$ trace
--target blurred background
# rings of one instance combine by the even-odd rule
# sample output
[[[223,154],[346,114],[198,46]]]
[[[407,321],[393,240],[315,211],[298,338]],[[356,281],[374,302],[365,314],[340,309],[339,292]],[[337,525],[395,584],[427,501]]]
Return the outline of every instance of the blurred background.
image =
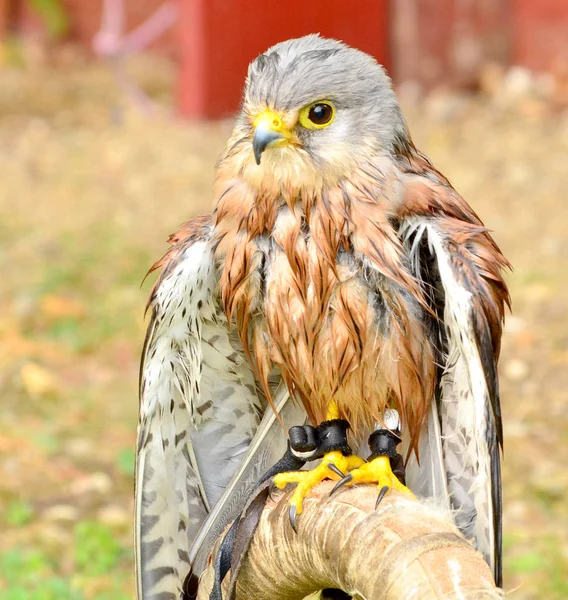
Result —
[[[508,277],[515,309],[505,328],[501,365],[504,432],[505,587],[515,599],[568,599],[568,71],[568,3],[564,0],[327,0],[273,2],[257,0],[0,0],[0,597],[5,600],[119,600],[133,597],[131,525],[138,363],[144,332],[144,307],[153,276],[140,286],[147,269],[166,250],[166,236],[187,218],[210,209],[214,162],[231,128],[248,62],[274,42],[311,32],[337,37],[370,53],[386,65],[395,82],[416,143],[479,212],[516,269]]]

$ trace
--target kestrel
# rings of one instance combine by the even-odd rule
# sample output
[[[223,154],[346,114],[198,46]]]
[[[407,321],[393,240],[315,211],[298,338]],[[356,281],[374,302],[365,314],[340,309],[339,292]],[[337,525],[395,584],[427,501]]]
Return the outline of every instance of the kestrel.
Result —
[[[217,166],[213,214],[193,218],[171,237],[172,247],[154,267],[162,270],[149,300],[152,315],[142,356],[136,488],[136,563],[138,598],[179,599],[190,566],[199,575],[213,542],[240,509],[259,477],[286,449],[287,427],[349,422],[349,446],[334,446],[313,470],[278,474],[275,485],[297,484],[290,509],[295,526],[301,527],[302,501],[314,485],[326,477],[347,483],[368,482],[421,496],[433,496],[454,511],[456,524],[484,555],[501,585],[501,504],[500,449],[502,438],[497,369],[504,310],[510,299],[501,272],[509,264],[474,211],[412,141],[389,78],[373,58],[338,41],[311,35],[277,44],[255,59],[249,67],[241,112]],[[402,434],[406,455],[406,488],[392,471],[388,453],[374,453],[367,462],[355,454],[376,428]]]

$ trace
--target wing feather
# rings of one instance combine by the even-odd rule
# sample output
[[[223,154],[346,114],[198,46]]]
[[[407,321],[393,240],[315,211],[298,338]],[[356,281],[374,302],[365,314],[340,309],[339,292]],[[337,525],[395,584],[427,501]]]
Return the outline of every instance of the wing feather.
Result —
[[[415,454],[411,453],[406,466],[406,482],[409,488],[416,494],[421,497],[437,498],[441,505],[450,510],[449,494],[443,455],[441,427],[437,401],[431,404],[429,413],[420,435],[418,449],[419,463]],[[403,456],[407,455],[410,444],[410,437],[405,430],[403,436]]]
[[[180,597],[184,580],[189,570],[189,550],[209,512],[240,465],[258,425],[266,402],[258,397],[256,381],[242,349],[232,337],[216,298],[217,278],[209,236],[211,227],[201,218],[185,228],[187,235],[181,237],[162,263],[163,273],[151,296],[152,317],[144,347],[141,374],[135,510],[135,537],[137,593],[139,599],[173,600]]]
[[[307,416],[302,406],[292,401],[285,385],[281,384],[274,396],[275,410],[266,410],[262,420],[239,468],[225,489],[222,496],[208,516],[192,546],[190,553],[190,559],[193,572],[198,575],[205,568],[210,551],[220,535],[237,516],[262,475],[281,458],[286,450],[288,437],[287,432],[290,427],[306,422]]]
[[[440,320],[440,332],[443,361],[439,383],[440,387],[436,408],[440,428],[442,460],[451,507],[455,512],[455,521],[466,537],[474,539],[477,546],[493,569],[497,584],[501,585],[501,505],[500,448],[502,441],[502,427],[498,392],[497,363],[504,297],[498,307],[499,290],[492,289],[493,281],[489,276],[506,264],[497,249],[493,256],[495,264],[484,270],[484,261],[491,258],[491,252],[486,253],[487,248],[496,248],[486,232],[476,224],[456,223],[456,219],[419,216],[412,216],[404,220],[400,230],[415,273],[431,289]],[[433,267],[426,273],[421,272],[421,265],[433,261]],[[503,280],[495,278],[495,285],[504,288]],[[434,460],[439,463],[439,453]]]

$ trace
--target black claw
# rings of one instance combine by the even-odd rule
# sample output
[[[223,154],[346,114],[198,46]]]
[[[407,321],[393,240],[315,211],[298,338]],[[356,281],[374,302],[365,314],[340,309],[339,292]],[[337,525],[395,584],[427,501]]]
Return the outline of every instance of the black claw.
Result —
[[[344,474],[335,464],[331,463],[327,463],[327,467],[336,474],[342,478],[346,477],[345,476]]]
[[[289,517],[291,526],[294,532],[297,533],[296,519],[297,515],[297,510],[295,506],[294,505],[290,505],[289,512]]]
[[[275,486],[273,482],[271,482],[268,487],[268,494],[269,498],[271,501],[275,501],[274,495],[278,488]]]
[[[389,490],[389,486],[384,485],[381,489],[378,495],[375,506],[375,510],[376,510],[382,501]]]
[[[334,486],[329,495],[330,496],[333,494],[340,488],[351,481],[352,481],[353,477],[352,473],[345,476]]]

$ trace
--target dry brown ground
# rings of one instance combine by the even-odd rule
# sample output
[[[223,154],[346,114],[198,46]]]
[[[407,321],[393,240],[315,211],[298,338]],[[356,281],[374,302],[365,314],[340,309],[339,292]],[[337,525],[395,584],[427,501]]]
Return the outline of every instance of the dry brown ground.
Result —
[[[139,285],[150,263],[164,251],[166,237],[179,223],[209,207],[214,162],[231,124],[187,124],[169,117],[167,109],[149,119],[124,106],[110,76],[102,66],[71,65],[62,69],[0,70],[0,390],[2,401],[0,426],[0,596],[14,600],[62,598],[112,600],[131,597],[131,512],[132,470],[137,408],[137,364],[144,328],[143,311],[150,282]],[[507,321],[501,366],[505,437],[504,479],[506,587],[516,599],[568,598],[568,374],[568,117],[529,99],[513,104],[488,98],[454,99],[441,96],[407,109],[414,138],[482,216],[516,269],[508,276],[515,312]],[[165,108],[172,70],[156,61],[144,61],[136,75]]]

